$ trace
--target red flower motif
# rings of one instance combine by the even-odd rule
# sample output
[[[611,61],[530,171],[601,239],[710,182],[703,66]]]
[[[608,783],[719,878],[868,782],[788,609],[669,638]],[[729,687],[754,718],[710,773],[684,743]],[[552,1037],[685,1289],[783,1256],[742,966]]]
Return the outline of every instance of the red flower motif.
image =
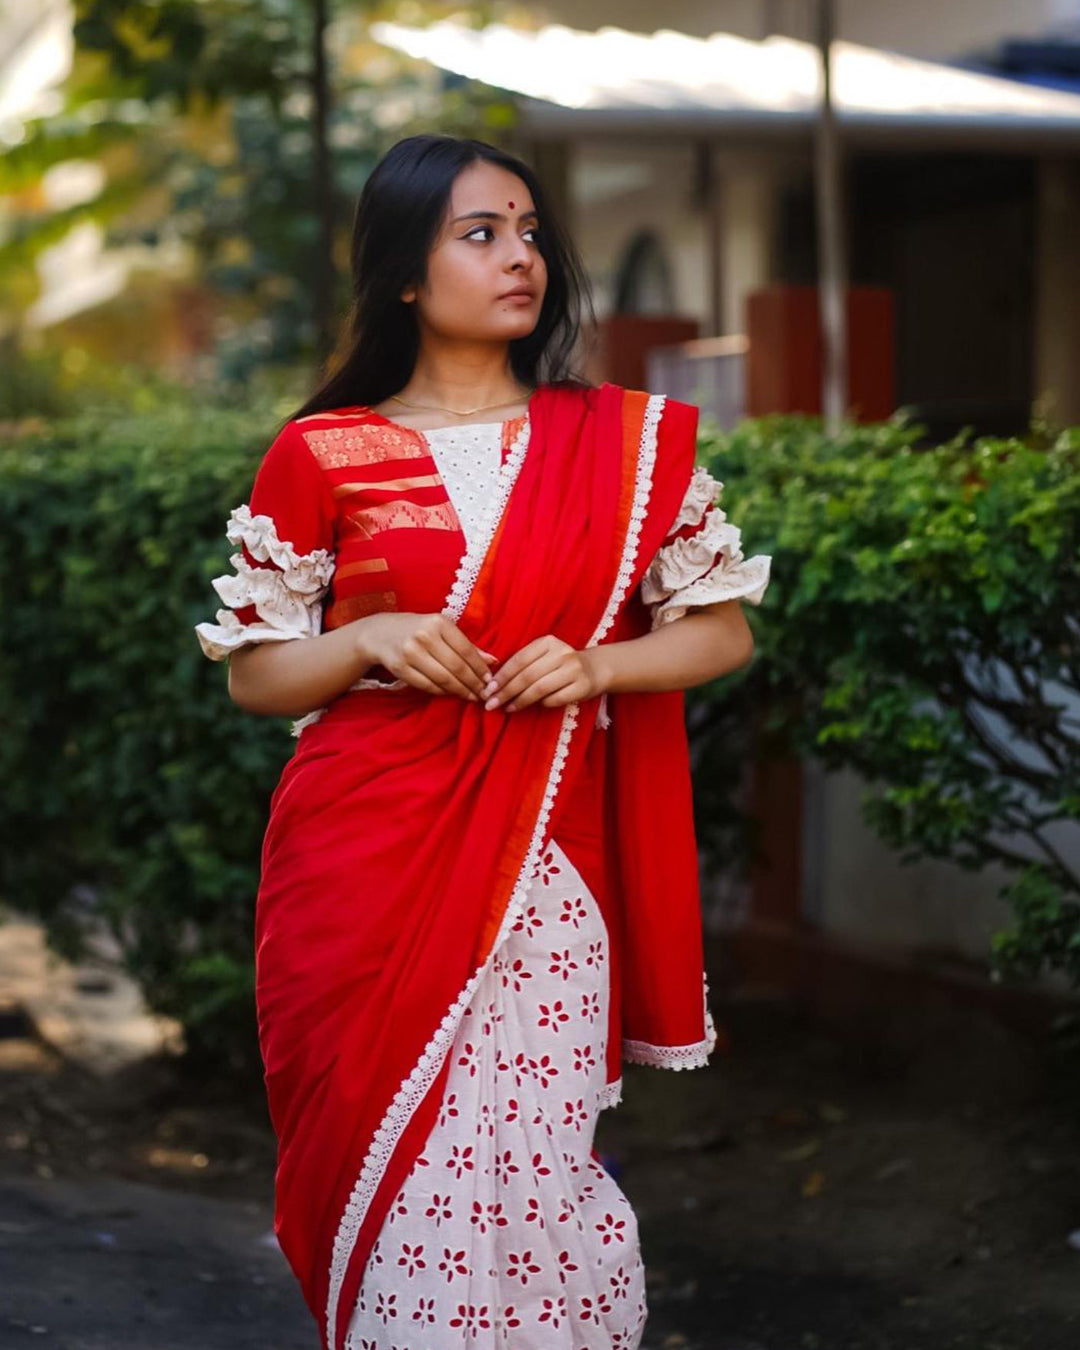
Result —
[[[557,1328],[567,1315],[566,1297],[560,1294],[556,1299],[546,1298],[542,1300],[542,1311],[538,1314],[537,1321],[542,1322],[549,1321],[553,1329]]]
[[[437,1193],[432,1194],[432,1204],[425,1211],[425,1217],[434,1218],[436,1227],[440,1226],[442,1219],[450,1220],[453,1216],[451,1196],[442,1197]]]
[[[612,1241],[624,1241],[625,1220],[617,1219],[611,1214],[606,1213],[602,1222],[594,1226],[601,1235],[602,1242],[607,1245]]]
[[[589,1118],[589,1113],[585,1107],[583,1099],[579,1098],[573,1101],[564,1101],[565,1112],[562,1121],[564,1125],[573,1125],[579,1132]]]
[[[544,1054],[539,1060],[530,1058],[527,1063],[533,1075],[537,1080],[542,1088],[548,1088],[551,1078],[559,1075],[559,1070],[552,1062],[549,1055]]]
[[[558,920],[562,923],[572,923],[575,929],[579,928],[581,924],[587,917],[587,909],[583,897],[576,896],[571,898],[565,898],[562,902],[562,911]]]
[[[511,1252],[507,1253],[507,1278],[512,1279],[519,1278],[524,1286],[528,1286],[529,1276],[540,1273],[541,1266],[534,1261],[531,1248],[519,1254]]]
[[[454,1143],[451,1147],[451,1157],[447,1159],[446,1166],[455,1172],[456,1179],[460,1179],[464,1171],[475,1171],[475,1162],[473,1156],[474,1151],[472,1145],[462,1147]]]
[[[465,1250],[454,1251],[449,1248],[444,1248],[443,1259],[439,1264],[439,1270],[446,1272],[448,1283],[452,1282],[455,1274],[464,1275],[468,1274],[467,1254]]]
[[[417,1307],[412,1316],[412,1321],[434,1324],[436,1319],[435,1312],[435,1298],[426,1299],[421,1297],[418,1301]]]
[[[411,1246],[407,1243],[402,1243],[401,1253],[396,1264],[406,1267],[406,1273],[411,1279],[417,1270],[426,1269],[427,1264],[422,1255],[424,1248],[422,1244]]]
[[[501,1180],[504,1184],[509,1184],[510,1174],[519,1172],[519,1167],[513,1162],[511,1150],[506,1150],[503,1154],[496,1155],[495,1168],[495,1175],[497,1180]]]
[[[537,1022],[538,1027],[550,1027],[553,1033],[557,1032],[560,1024],[569,1021],[569,1014],[565,1009],[561,1000],[556,1000],[550,1005],[542,1003],[538,1005],[541,1015]]]

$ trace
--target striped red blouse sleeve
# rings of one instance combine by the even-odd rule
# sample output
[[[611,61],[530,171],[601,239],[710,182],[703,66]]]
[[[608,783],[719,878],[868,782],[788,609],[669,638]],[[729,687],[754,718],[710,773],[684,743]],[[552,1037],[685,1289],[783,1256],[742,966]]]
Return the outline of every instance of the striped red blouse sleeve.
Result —
[[[771,555],[758,554],[746,559],[742,551],[740,529],[729,520],[718,502],[724,484],[712,477],[703,465],[695,468],[681,506],[668,533],[643,576],[640,595],[652,614],[652,629],[684,616],[689,609],[737,598],[753,605],[760,604],[769,580]]]
[[[194,628],[205,656],[222,661],[238,648],[256,642],[286,640],[317,635],[321,631],[323,605],[334,571],[334,500],[322,470],[295,423],[287,423],[265,453],[254,478],[249,500],[231,511],[225,530],[229,542],[238,547],[230,560],[233,570],[210,582],[225,606],[217,611],[214,622],[200,623]]]

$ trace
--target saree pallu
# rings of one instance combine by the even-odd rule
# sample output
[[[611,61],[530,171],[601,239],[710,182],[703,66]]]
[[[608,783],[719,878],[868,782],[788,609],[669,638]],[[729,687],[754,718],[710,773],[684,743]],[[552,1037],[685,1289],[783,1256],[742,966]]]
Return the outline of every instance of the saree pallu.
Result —
[[[715,1039],[705,1000],[697,870],[682,692],[611,694],[611,725],[598,736],[599,698],[552,709],[536,703],[513,714],[409,688],[350,692],[305,729],[272,797],[256,911],[256,998],[269,1108],[279,1144],[274,1231],[318,1321],[324,1350],[341,1350],[366,1261],[394,1198],[422,1150],[441,1106],[450,1046],[478,985],[519,917],[522,900],[564,811],[604,761],[603,827],[614,863],[595,887],[612,940],[607,1082],[617,1083],[622,1057],[673,1064]],[[543,385],[530,400],[531,436],[500,470],[501,502],[488,534],[466,549],[445,609],[475,644],[503,659],[548,632],[580,649],[645,633],[649,620],[634,591],[682,501],[694,464],[697,408],[606,383],[590,391]]]

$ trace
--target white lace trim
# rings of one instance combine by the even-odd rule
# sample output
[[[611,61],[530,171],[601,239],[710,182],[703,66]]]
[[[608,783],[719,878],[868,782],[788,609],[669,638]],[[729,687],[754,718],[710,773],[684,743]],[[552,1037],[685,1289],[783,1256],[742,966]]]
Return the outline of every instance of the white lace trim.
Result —
[[[298,554],[291,543],[280,539],[272,516],[252,515],[247,502],[230,512],[225,535],[233,545],[245,545],[255,559],[273,563],[271,567],[253,567],[241,551],[233,554],[230,560],[235,572],[214,578],[211,584],[229,608],[216,611],[216,623],[204,622],[194,627],[201,647],[209,659],[222,660],[247,643],[315,636],[321,631],[321,603],[333,576],[335,561],[332,551],[318,548],[307,554]],[[233,611],[253,604],[262,622],[242,624]]]
[[[610,1083],[605,1084],[600,1090],[598,1096],[599,1110],[615,1108],[622,1100],[623,1094],[623,1081],[622,1076]]]
[[[646,404],[639,443],[637,473],[634,494],[623,555],[614,590],[596,631],[587,646],[595,645],[607,633],[626,594],[637,558],[641,530],[651,492],[656,455],[658,426],[666,401],[665,395],[650,395]],[[606,690],[598,702],[596,725],[604,730],[612,724]]]
[[[495,491],[488,501],[471,538],[466,534],[466,548],[459,563],[453,583],[441,612],[456,620],[463,611],[468,600],[528,448],[531,428],[530,419],[526,416],[509,452],[498,471]],[[398,690],[411,688],[408,682],[400,678],[388,681],[364,677],[349,686],[347,692],[365,689]],[[306,726],[320,719],[326,708],[316,710],[293,723],[292,734],[297,737]]]
[[[675,1071],[692,1069],[706,1066],[718,1040],[714,1020],[708,1006],[708,987],[707,976],[703,974],[703,1003],[705,1038],[698,1042],[677,1046],[658,1046],[645,1042],[624,1038],[622,1042],[622,1056],[625,1061]]]
[[[519,916],[525,895],[539,868],[546,830],[581,705],[572,702],[565,707],[551,767],[528,850],[511,894],[500,928],[484,963],[478,967],[444,1017],[407,1079],[401,1084],[375,1135],[340,1221],[332,1250],[326,1317],[326,1341],[335,1348],[335,1326],[342,1283],[362,1222],[402,1132],[438,1075],[472,995]],[[631,519],[614,588],[603,615],[587,645],[596,644],[609,628],[633,570],[644,507],[650,491],[656,444],[656,425],[665,399],[660,394],[649,398],[641,436]],[[498,496],[473,547],[467,548],[444,611],[456,618],[463,609],[483,557],[527,448],[528,436],[517,438],[511,454],[504,463]]]

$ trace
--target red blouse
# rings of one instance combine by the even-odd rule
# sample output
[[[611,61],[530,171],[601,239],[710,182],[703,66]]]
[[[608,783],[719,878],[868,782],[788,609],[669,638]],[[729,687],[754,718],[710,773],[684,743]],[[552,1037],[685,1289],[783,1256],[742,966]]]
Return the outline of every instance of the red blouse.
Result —
[[[316,413],[287,423],[265,453],[254,478],[249,502],[231,512],[226,534],[240,549],[231,559],[235,572],[212,581],[228,608],[217,611],[216,621],[195,626],[204,654],[217,661],[250,642],[315,635],[377,611],[434,612],[443,610],[467,541],[427,437],[360,405]],[[641,582],[641,597],[652,610],[654,627],[679,617],[689,608],[737,597],[758,605],[769,579],[769,556],[742,557],[739,532],[716,502],[723,485],[698,465],[677,516]],[[527,412],[501,424],[501,459],[504,464],[518,437],[529,433]],[[368,670],[365,681],[393,682],[393,675],[380,665]]]

